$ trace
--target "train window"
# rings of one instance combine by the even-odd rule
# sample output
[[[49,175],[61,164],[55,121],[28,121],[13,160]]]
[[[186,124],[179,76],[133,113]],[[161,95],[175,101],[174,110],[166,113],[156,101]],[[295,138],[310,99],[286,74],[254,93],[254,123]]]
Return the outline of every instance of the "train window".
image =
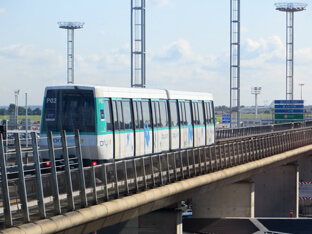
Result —
[[[205,107],[206,111],[205,109],[206,119],[206,124],[212,124],[214,123],[213,108],[212,102],[207,102],[205,103]]]
[[[198,117],[199,123],[201,125],[205,124],[204,123],[204,113],[203,106],[203,102],[199,102],[198,105],[198,110],[199,116],[198,114],[199,119]]]
[[[206,102],[204,103],[205,111],[205,124],[208,125],[209,123],[209,109],[208,102]]]
[[[185,107],[184,102],[179,102],[179,105],[180,109],[179,107],[180,115],[180,121],[181,125],[186,125],[185,109]]]
[[[105,117],[106,119],[107,131],[112,131],[113,129],[113,124],[111,112],[112,112],[110,102],[110,100],[105,100],[105,112],[106,116]]]
[[[149,128],[153,127],[151,125],[151,123],[150,107],[150,106],[148,101],[142,101],[142,109],[144,124],[144,128],[150,127]]]
[[[193,102],[192,104],[193,108],[193,117],[194,125],[198,125],[199,124],[198,117],[198,104],[197,102]]]
[[[115,101],[113,101],[113,113],[114,123],[114,127],[115,131],[118,131],[119,129],[118,117],[117,112],[117,102]]]
[[[125,129],[124,127],[124,123],[122,111],[122,105],[121,101],[117,101],[117,112],[118,116],[119,128],[120,130],[124,130]]]
[[[92,90],[48,90],[46,96],[45,111],[43,121],[43,131],[59,131],[64,130],[69,131],[73,131],[78,128],[80,132],[95,132],[95,115],[94,96]]]
[[[186,121],[186,125],[188,126],[192,125],[192,117],[191,108],[191,104],[188,100],[186,103],[185,101],[185,105]]]
[[[160,101],[159,104],[160,109],[161,121],[161,127],[165,127],[169,126],[168,119],[168,113],[167,108],[166,101]]]
[[[153,120],[153,126],[154,128],[157,127],[157,120],[155,107],[155,103],[156,102],[152,101],[152,106]]]
[[[140,129],[144,129],[143,117],[142,113],[142,109],[141,105],[142,106],[141,102],[138,102],[137,105],[138,113],[139,127]]]
[[[178,114],[177,103],[176,101],[171,101],[169,102],[170,108],[170,115],[171,127],[174,127],[179,126]]]
[[[137,130],[139,127],[139,121],[138,117],[137,113],[138,115],[137,108],[137,102],[135,101],[133,101],[133,107],[134,121],[134,125]]]
[[[132,113],[131,109],[131,105],[130,100],[123,100],[122,103],[123,114],[124,122],[124,126],[125,130],[128,130],[133,129]]]
[[[211,124],[214,124],[215,123],[214,114],[214,107],[213,102],[210,102],[211,117]]]
[[[141,102],[137,101],[133,101],[133,108],[135,121],[135,125],[136,129],[142,129],[143,127],[143,119],[142,115]]]
[[[155,110],[157,123],[157,127],[160,127],[161,125],[160,119],[160,115],[159,102],[157,102],[159,101],[155,102]]]

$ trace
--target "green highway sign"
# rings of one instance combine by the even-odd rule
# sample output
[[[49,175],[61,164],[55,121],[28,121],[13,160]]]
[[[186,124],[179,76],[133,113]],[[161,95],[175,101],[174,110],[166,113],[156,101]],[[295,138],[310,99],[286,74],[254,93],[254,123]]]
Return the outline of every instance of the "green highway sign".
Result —
[[[299,119],[297,120],[302,120],[304,119],[304,115],[302,114],[275,114],[275,119],[284,120],[294,120]]]
[[[293,122],[300,121],[304,120],[304,101],[302,100],[276,100],[275,99],[274,104],[275,123],[280,123]]]

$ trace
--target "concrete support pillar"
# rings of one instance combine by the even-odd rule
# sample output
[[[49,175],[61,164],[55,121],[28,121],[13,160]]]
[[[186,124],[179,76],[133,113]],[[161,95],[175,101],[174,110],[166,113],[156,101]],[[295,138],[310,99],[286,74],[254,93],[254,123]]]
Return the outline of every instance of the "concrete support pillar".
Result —
[[[311,182],[312,180],[312,155],[306,157],[298,159],[299,172],[300,170],[299,180],[302,182]]]
[[[299,177],[299,181],[302,182],[312,182],[312,155],[305,157],[298,160],[299,170],[300,172]],[[299,200],[299,205],[300,215],[309,215],[309,217],[312,213],[312,200]],[[312,194],[310,195],[311,197],[312,195]]]
[[[138,232],[139,234],[144,233],[154,233],[171,234],[175,233],[177,234],[181,234],[183,233],[182,226],[182,210],[177,209],[173,208],[167,208],[169,209],[164,209],[158,210],[154,212],[140,216],[139,217],[139,227]]]
[[[240,182],[234,184],[228,185],[218,189],[205,193],[205,194],[194,197],[192,201],[193,215],[194,218],[214,218],[237,217],[245,217],[254,218],[254,184],[249,182]]]
[[[169,234],[183,234],[182,223],[182,209],[173,207],[163,209],[152,212],[135,218],[122,223],[107,227],[97,231],[96,233],[99,234],[111,233],[128,234],[154,233]]]
[[[299,172],[297,164],[288,164],[270,170],[265,173],[254,176],[253,180],[255,184],[255,217],[290,217],[290,212],[293,211],[293,217],[298,217],[299,212],[298,201],[298,192]]]

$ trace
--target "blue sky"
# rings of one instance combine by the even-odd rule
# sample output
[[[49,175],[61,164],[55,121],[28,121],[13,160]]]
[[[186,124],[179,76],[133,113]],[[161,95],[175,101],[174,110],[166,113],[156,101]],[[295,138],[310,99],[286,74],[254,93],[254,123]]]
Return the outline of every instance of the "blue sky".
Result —
[[[85,22],[84,28],[75,32],[75,83],[130,87],[130,0],[107,1],[91,0],[87,1],[67,0],[26,0],[0,0],[0,75],[2,84],[0,88],[0,105],[8,105],[14,102],[14,90],[20,89],[19,104],[25,105],[25,92],[28,92],[28,105],[41,105],[44,87],[56,84],[66,84],[67,80],[66,60],[67,46],[66,30],[58,29],[58,21],[74,21]],[[211,1],[203,0],[146,0],[146,11],[147,87],[180,90],[210,92],[214,94],[215,105],[229,105],[230,75],[230,0]],[[258,98],[258,104],[262,105],[276,99],[284,99],[286,90],[285,42],[286,38],[286,14],[275,10],[274,1],[268,0],[257,1],[253,0],[241,0],[241,105],[254,105],[254,97],[250,92],[252,86],[261,86],[263,91]],[[312,10],[309,5],[306,11],[295,14],[295,57],[294,94],[295,100],[300,98],[299,83],[304,83],[303,97],[307,104],[312,105],[312,95],[310,95],[312,84]]]

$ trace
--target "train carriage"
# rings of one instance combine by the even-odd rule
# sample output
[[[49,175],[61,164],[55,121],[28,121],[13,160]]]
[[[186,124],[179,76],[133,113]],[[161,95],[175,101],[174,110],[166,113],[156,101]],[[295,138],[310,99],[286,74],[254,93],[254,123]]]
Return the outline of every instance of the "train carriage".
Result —
[[[46,133],[51,130],[54,136],[60,136],[60,132],[65,130],[69,136],[78,128],[80,133],[82,154],[85,164],[98,163],[156,153],[205,145],[214,143],[214,121],[213,100],[211,94],[203,93],[145,89],[124,88],[78,85],[66,85],[64,86],[51,86],[46,88],[44,98],[41,126],[41,147],[47,147]],[[61,158],[63,153],[57,152],[54,157]],[[60,146],[61,140],[54,142],[55,146]],[[48,160],[48,155],[42,155],[44,159]],[[69,154],[74,155],[74,150]]]

